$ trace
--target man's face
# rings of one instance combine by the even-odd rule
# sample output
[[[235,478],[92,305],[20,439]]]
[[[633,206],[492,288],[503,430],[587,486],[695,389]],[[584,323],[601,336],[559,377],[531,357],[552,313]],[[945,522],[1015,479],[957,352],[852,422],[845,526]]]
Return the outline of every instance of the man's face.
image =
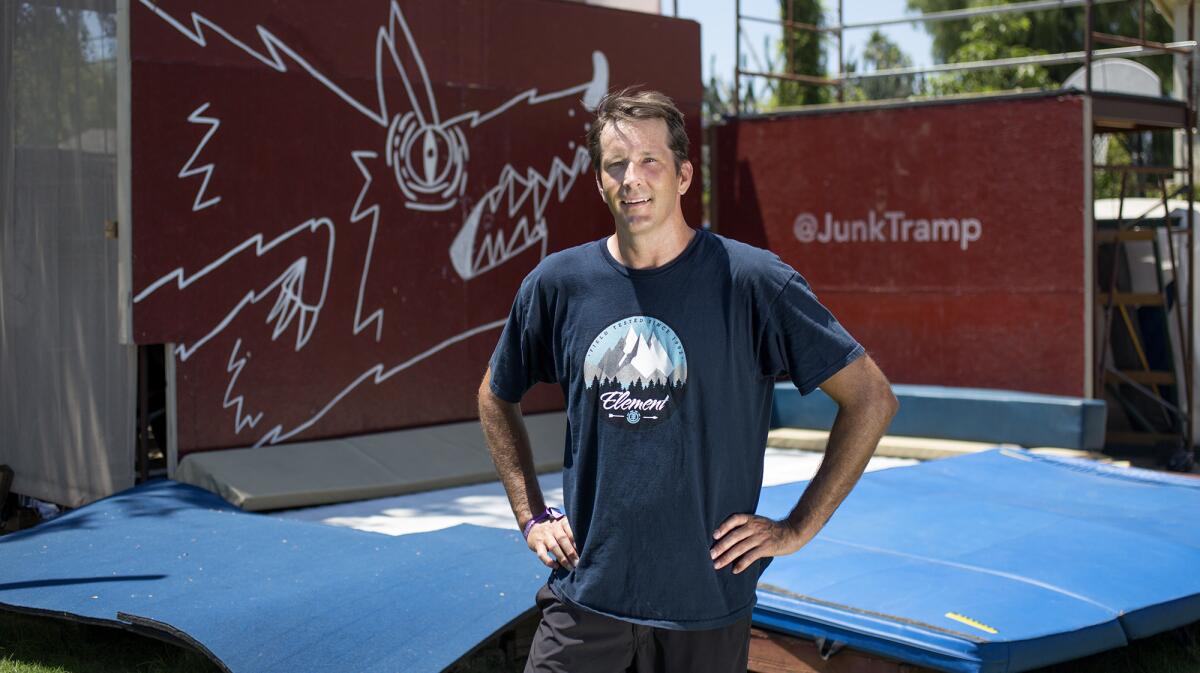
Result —
[[[681,215],[680,198],[687,190],[692,176],[692,165],[685,161],[677,171],[669,143],[669,134],[665,120],[660,119],[625,120],[607,124],[600,136],[600,169],[597,177],[598,187],[613,215],[616,226],[630,233],[642,233],[656,228],[675,214]]]

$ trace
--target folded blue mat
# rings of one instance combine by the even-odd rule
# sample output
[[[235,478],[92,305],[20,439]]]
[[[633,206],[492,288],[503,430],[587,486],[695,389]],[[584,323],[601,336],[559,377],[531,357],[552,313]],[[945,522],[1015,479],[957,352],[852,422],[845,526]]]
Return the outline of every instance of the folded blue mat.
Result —
[[[268,673],[442,671],[498,631],[535,609],[534,596],[547,574],[517,532],[467,525],[398,537],[241,512],[209,492],[176,482],[151,482],[94,503],[31,529],[0,538],[0,607],[165,633],[201,649],[225,671]]]
[[[786,633],[844,643],[853,648],[945,671],[1014,673],[1092,654],[1200,619],[1200,524],[1200,479],[1003,449],[868,473],[862,479],[817,538],[794,555],[775,559],[760,579],[755,623]],[[785,517],[797,502],[807,482],[764,488],[758,513],[773,518]]]
[[[1106,420],[1106,407],[1103,401],[1071,397],[1001,390],[919,385],[894,385],[893,390],[900,402],[900,408],[887,431],[893,435],[1012,444],[1030,447],[1044,446],[1083,449],[1097,449],[1103,446]],[[776,384],[773,404],[772,427],[789,427],[827,429],[831,427],[838,409],[832,399],[818,389],[803,397],[790,381]]]

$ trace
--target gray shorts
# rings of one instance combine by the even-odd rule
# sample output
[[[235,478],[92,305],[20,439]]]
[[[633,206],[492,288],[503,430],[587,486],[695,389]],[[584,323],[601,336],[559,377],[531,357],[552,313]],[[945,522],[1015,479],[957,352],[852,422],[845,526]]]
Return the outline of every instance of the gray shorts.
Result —
[[[542,619],[533,639],[524,673],[675,673],[683,671],[691,673],[744,673],[747,669],[751,617],[747,616],[734,624],[716,629],[683,631],[639,625],[604,616],[563,603],[546,585],[536,593],[536,602],[542,613]]]

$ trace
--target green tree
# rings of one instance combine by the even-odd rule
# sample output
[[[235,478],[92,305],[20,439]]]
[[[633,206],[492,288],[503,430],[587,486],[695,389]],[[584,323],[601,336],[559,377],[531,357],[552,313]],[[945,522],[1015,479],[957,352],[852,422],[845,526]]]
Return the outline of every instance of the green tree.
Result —
[[[1082,7],[974,17],[966,19],[925,23],[925,30],[931,35],[934,60],[939,63],[954,63],[1076,51],[1084,47],[1085,13]],[[1076,63],[1052,66],[1028,65],[1017,68],[1002,68],[952,73],[928,78],[931,93],[940,94],[1057,86],[1081,65]],[[1093,29],[1100,32],[1135,37],[1139,35],[1139,2],[1100,4],[1093,7]],[[996,5],[998,0],[907,0],[908,9],[923,13]],[[1152,10],[1153,4],[1147,2],[1145,19],[1146,38],[1154,41],[1171,42],[1171,29],[1164,19]],[[1165,55],[1138,59],[1157,73],[1169,91],[1171,83],[1171,57]],[[1112,45],[1095,44],[1097,49]]]
[[[699,174],[701,182],[701,196],[702,216],[704,223],[711,223],[713,219],[711,207],[712,176],[710,172],[711,159],[710,134],[707,129],[712,125],[721,123],[724,117],[733,114],[732,103],[736,94],[731,86],[712,74],[704,90],[701,108],[701,119],[702,133],[700,165],[695,167]],[[715,56],[710,71],[715,73]]]
[[[764,108],[774,108],[787,103],[781,102],[779,97],[780,85],[785,80],[757,77],[747,77],[742,80],[744,89],[739,102],[741,112],[746,113],[760,112]],[[750,43],[745,44],[745,53],[741,54],[741,66],[743,70],[750,69],[765,73],[790,72],[781,64],[782,56],[773,54],[771,38],[764,35],[761,54]],[[747,59],[753,60],[752,68],[748,68]]]
[[[735,95],[730,85],[716,76],[715,55],[710,62],[710,78],[705,87],[702,102],[702,117],[704,122],[719,122],[724,116],[733,114],[732,103]]]
[[[12,85],[16,111],[15,138],[18,146],[54,146],[91,128],[115,128],[115,62],[107,36],[115,36],[115,15],[61,8],[41,3],[20,3],[16,9],[13,52]]]
[[[972,18],[965,30],[958,34],[962,41],[946,61],[958,63],[1023,57],[1050,53],[1047,49],[1032,46],[1033,23],[1030,17],[1011,14]],[[1056,85],[1047,69],[1039,65],[1025,64],[1019,66],[954,72],[929,78],[930,93],[939,95],[968,92],[981,92],[1016,89],[1034,89],[1051,88]]]
[[[784,25],[780,47],[782,52],[784,72],[822,77],[827,75],[823,39],[824,33],[791,27]],[[803,105],[829,102],[831,98],[831,87],[784,80],[779,80],[774,89],[774,102],[778,105]],[[780,0],[780,16],[782,20],[819,26],[826,25],[820,0]]]
[[[916,78],[912,75],[900,75],[887,77],[852,80],[845,93],[845,100],[876,100],[902,98],[908,97],[914,93]],[[900,49],[898,45],[877,29],[871,33],[862,55],[862,72],[872,72],[889,69],[911,67],[912,59]],[[852,59],[847,61],[847,72],[859,72],[859,63]]]

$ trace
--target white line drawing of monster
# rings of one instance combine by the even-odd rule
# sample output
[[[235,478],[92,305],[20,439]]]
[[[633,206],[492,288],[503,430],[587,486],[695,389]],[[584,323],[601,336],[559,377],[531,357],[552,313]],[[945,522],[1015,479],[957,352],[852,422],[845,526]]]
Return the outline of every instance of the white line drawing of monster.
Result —
[[[389,2],[388,21],[377,30],[375,45],[375,101],[356,99],[263,25],[253,26],[259,42],[243,39],[195,10],[182,19],[158,6],[157,0],[140,0],[140,4],[200,48],[218,37],[279,74],[298,69],[380,129],[380,146],[348,150],[350,161],[364,181],[348,215],[350,225],[369,224],[369,232],[363,252],[351,331],[355,336],[369,330],[377,343],[383,339],[384,308],[364,306],[383,208],[371,192],[389,184],[402,195],[404,208],[415,213],[445,212],[458,206],[468,189],[470,152],[466,133],[507,112],[559,99],[577,99],[591,111],[608,88],[608,60],[601,51],[593,51],[590,76],[576,85],[544,93],[531,87],[486,111],[472,110],[444,117],[415,38],[396,0]],[[447,250],[449,265],[463,282],[471,282],[537,245],[544,257],[548,244],[547,205],[565,200],[579,177],[591,168],[587,148],[571,143],[566,157],[551,156],[542,167],[504,165],[495,181],[472,206]],[[200,270],[189,274],[181,267],[161,277],[136,293],[134,304],[170,287],[179,292],[240,256],[276,252],[272,264],[283,270],[270,285],[241,294],[200,340],[178,344],[174,352],[182,362],[228,326],[242,309],[278,291],[277,301],[268,318],[275,340],[292,325],[296,326],[295,352],[303,349],[316,326],[328,291],[336,226],[332,218],[317,217],[270,240],[262,233],[254,234]],[[504,320],[490,320],[443,339],[397,365],[378,363],[359,375],[307,420],[288,430],[277,424],[262,435],[257,444],[282,442],[313,426],[353,389],[369,380],[378,384],[450,345],[503,325]],[[329,231],[324,276],[316,299],[304,299],[303,282],[309,270],[307,257],[283,252],[296,235],[317,227]],[[218,120],[199,116],[209,108],[206,102],[189,116],[188,122],[210,124],[210,128],[178,177],[204,176],[192,210],[217,206],[220,197],[202,200],[216,165],[193,165],[217,129]],[[251,363],[239,355],[240,337],[229,359],[230,382],[224,406],[237,408],[236,431],[256,427],[263,414],[243,417],[240,410],[251,392],[229,399],[233,382]],[[394,87],[398,79],[406,104],[390,107],[385,81]]]

